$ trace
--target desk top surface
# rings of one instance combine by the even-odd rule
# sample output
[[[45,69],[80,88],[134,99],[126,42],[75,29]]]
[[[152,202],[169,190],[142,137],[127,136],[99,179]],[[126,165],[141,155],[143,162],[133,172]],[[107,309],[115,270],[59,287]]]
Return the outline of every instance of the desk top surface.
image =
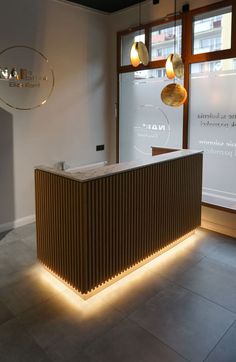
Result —
[[[121,173],[155,164],[165,162],[172,160],[190,156],[196,154],[201,154],[203,151],[183,150],[175,151],[155,156],[149,156],[146,160],[140,161],[132,161],[113,164],[108,165],[99,167],[87,168],[76,171],[68,170],[66,171],[58,170],[55,168],[40,166],[36,167],[36,169],[55,174],[61,176],[76,180],[82,182],[90,181],[91,180],[109,176],[116,174]]]

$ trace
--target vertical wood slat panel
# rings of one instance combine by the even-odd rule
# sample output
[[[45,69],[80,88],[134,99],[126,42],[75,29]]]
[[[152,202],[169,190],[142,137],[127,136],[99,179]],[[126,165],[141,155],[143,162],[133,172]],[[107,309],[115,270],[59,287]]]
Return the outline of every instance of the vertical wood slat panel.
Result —
[[[122,272],[186,234],[200,225],[201,217],[202,153],[190,156],[155,164],[106,177],[85,182],[81,182],[62,176],[39,170],[35,170],[36,198],[37,248],[38,258],[49,268],[82,293],[87,293],[111,278]]]

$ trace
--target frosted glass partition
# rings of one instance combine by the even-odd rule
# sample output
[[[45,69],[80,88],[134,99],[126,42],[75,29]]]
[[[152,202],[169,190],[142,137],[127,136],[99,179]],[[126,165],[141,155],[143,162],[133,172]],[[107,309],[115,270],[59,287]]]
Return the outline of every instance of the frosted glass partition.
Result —
[[[194,17],[193,30],[194,28],[193,37],[193,54],[205,53],[220,50],[230,49],[231,47],[232,18],[232,8],[230,5],[229,7],[223,8],[213,11],[198,15]]]
[[[129,65],[131,64],[130,57],[130,52],[132,45],[134,42],[135,41],[141,41],[145,43],[145,35],[144,30],[140,30],[140,31],[133,32],[126,35],[122,36],[121,41],[121,65]]]
[[[181,21],[178,21],[175,30],[174,22],[156,26],[151,29],[151,60],[156,60],[167,59],[168,55],[174,52],[181,54],[181,40],[182,30]],[[176,45],[175,43],[176,38]]]
[[[156,69],[152,70],[146,70],[122,74],[120,76],[120,120],[119,118],[120,132],[119,136],[120,142],[120,161],[142,160],[151,155],[151,146],[167,147],[174,148],[182,148],[183,111],[183,107],[177,108],[169,107],[162,103],[160,96],[163,87],[172,82],[166,79],[164,69]]]
[[[209,203],[233,209],[236,210],[236,100],[235,96],[236,76],[236,59],[229,59],[216,62],[203,63],[192,66],[190,89],[190,106],[189,147],[192,149],[200,149],[204,151],[203,174],[203,201]]]

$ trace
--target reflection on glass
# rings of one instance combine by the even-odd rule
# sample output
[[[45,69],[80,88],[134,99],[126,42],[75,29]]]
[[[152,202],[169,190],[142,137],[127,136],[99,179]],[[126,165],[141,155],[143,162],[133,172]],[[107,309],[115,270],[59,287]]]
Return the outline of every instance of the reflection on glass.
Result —
[[[176,53],[181,54],[181,41],[182,29],[181,22],[177,21],[176,31],[173,22],[166,24],[153,27],[151,31],[151,60],[156,60],[167,59],[168,55],[175,52]],[[176,46],[174,47],[175,38],[176,40]]]
[[[162,90],[166,85],[171,83],[165,76],[165,69],[153,69],[133,72],[120,75],[120,127],[120,161],[143,160],[151,155],[151,146],[167,147],[174,148],[182,148],[183,107],[176,109],[167,106],[162,103],[160,96]]]
[[[211,51],[223,50],[231,48],[231,40],[232,16],[232,6],[205,13],[194,17],[194,34],[193,32],[194,42],[193,53],[195,54],[213,52]]]
[[[194,64],[191,68],[190,99],[190,108],[189,147],[193,149],[200,149],[204,151],[203,190],[203,201],[236,210],[236,139],[236,110],[235,95],[236,73],[236,59],[227,59],[225,60]]]
[[[131,63],[130,58],[130,54],[131,48],[134,42],[143,41],[141,42],[145,43],[145,35],[144,30],[140,30],[142,31],[133,32],[126,35],[122,36],[121,41],[121,65],[130,65]]]

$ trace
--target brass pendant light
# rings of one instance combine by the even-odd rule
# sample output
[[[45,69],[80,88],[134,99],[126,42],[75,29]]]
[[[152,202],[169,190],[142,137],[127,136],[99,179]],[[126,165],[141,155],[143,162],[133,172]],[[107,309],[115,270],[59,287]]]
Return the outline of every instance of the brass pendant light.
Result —
[[[131,64],[135,67],[136,67],[141,63],[146,66],[149,62],[149,57],[147,49],[144,43],[140,41],[138,42],[134,42],[131,48],[130,56],[131,62]]]
[[[184,75],[184,65],[182,59],[180,55],[176,54],[176,21],[177,13],[176,4],[176,0],[173,1],[175,1],[174,4],[175,4],[174,9],[174,14],[175,18],[174,27],[175,31],[174,32],[174,53],[171,53],[168,57],[166,63],[166,74],[169,79],[172,79],[176,77],[182,79]]]
[[[176,107],[183,105],[187,98],[187,92],[185,88],[181,85],[177,83],[172,83],[163,88],[163,89],[161,93],[161,98],[163,102],[164,103],[169,106]]]
[[[137,41],[139,42],[134,42],[131,48],[130,55],[130,57],[131,63],[133,67],[137,67],[141,64],[147,66],[149,62],[149,56],[148,51],[146,45],[141,41]],[[139,26],[141,26],[141,0],[139,2]]]
[[[166,62],[166,74],[169,79],[172,79],[176,77],[180,79],[182,79],[184,75],[184,65],[181,56],[175,53],[169,55]]]
[[[187,98],[187,92],[185,88],[181,85],[175,82],[168,85],[162,90],[161,95],[162,102],[169,106],[176,107],[183,105]],[[177,78],[182,79],[184,75],[184,65],[182,59],[180,55],[176,54],[176,14],[177,16],[176,7],[176,0],[175,1],[175,22],[174,27],[175,31],[174,44],[174,53],[170,54],[167,59],[166,64],[166,74],[169,79],[173,79]]]

